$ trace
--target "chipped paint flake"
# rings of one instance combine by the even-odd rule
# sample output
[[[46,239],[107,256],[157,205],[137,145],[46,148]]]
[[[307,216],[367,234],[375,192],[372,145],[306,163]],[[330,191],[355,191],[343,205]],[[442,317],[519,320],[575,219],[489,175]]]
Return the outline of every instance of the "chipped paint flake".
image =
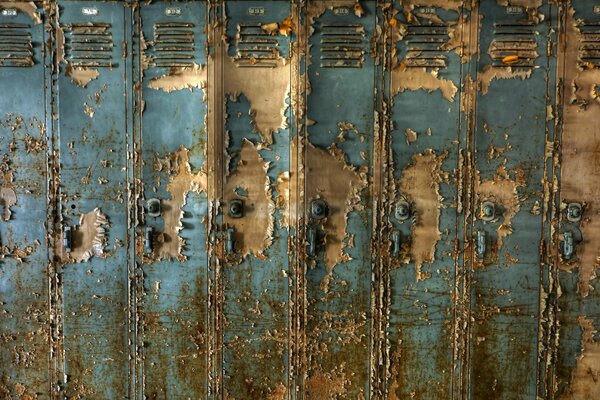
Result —
[[[72,82],[81,87],[85,87],[93,80],[97,79],[100,74],[98,70],[93,68],[85,67],[75,67],[68,63],[66,70],[66,75],[71,78]]]
[[[411,164],[403,170],[399,183],[401,193],[414,207],[414,221],[411,228],[411,244],[410,251],[411,257],[415,264],[417,280],[428,278],[421,271],[422,263],[434,263],[436,246],[441,237],[439,229],[440,210],[443,199],[439,193],[440,183],[447,177],[441,170],[442,161],[447,157],[447,152],[437,155],[429,148],[424,152],[413,155]]]
[[[207,80],[207,68],[202,65],[194,64],[193,66],[172,68],[167,74],[151,79],[148,85],[149,88],[157,90],[162,90],[168,93],[174,91],[187,89],[192,90],[195,88],[206,90]]]
[[[107,257],[104,251],[106,244],[106,237],[105,233],[109,223],[107,218],[98,207],[90,212],[81,214],[80,217],[79,226],[72,233],[73,248],[69,256],[75,262],[86,262],[93,257]]]
[[[515,69],[511,67],[493,67],[487,64],[478,75],[477,79],[479,83],[482,94],[487,94],[492,80],[497,79],[495,80],[507,79],[520,78],[523,80],[528,79],[531,75],[531,69]]]
[[[14,2],[0,2],[0,10],[5,9],[16,9],[29,15],[36,25],[42,23],[41,14],[38,12],[36,4],[34,2],[16,1]]]
[[[176,259],[184,262],[187,258],[182,254],[182,250],[185,245],[185,240],[180,237],[180,232],[183,228],[182,222],[183,212],[183,207],[186,203],[187,196],[190,191],[199,193],[207,189],[207,174],[202,170],[193,174],[189,162],[189,150],[182,146],[175,152],[170,154],[166,157],[169,170],[172,174],[166,190],[171,194],[170,198],[162,202],[164,229],[162,233],[158,235],[157,245],[154,251],[154,256],[156,260],[168,259],[169,260]],[[163,163],[155,162],[155,170],[159,166],[165,165]]]
[[[14,175],[10,165],[10,161],[8,155],[5,155],[2,162],[0,165],[0,204],[2,207],[2,220],[6,221],[10,220],[12,213],[11,207],[17,203],[17,196],[13,185]]]
[[[244,218],[232,218],[226,214],[224,218],[226,226],[235,226],[237,251],[243,258],[250,254],[260,258],[264,258],[264,252],[272,243],[272,238],[274,227],[274,215],[275,205],[270,187],[270,180],[267,174],[269,164],[260,157],[259,151],[261,146],[244,139],[240,155],[240,160],[236,168],[227,178],[225,190],[225,201],[230,201],[237,198],[244,200]]]
[[[426,68],[409,68],[401,63],[392,70],[392,90],[393,96],[406,90],[415,91],[420,90],[424,90],[431,93],[431,92],[439,90],[444,98],[449,101],[453,102],[458,89],[454,83],[450,80],[438,77],[438,71],[434,69],[428,73]]]

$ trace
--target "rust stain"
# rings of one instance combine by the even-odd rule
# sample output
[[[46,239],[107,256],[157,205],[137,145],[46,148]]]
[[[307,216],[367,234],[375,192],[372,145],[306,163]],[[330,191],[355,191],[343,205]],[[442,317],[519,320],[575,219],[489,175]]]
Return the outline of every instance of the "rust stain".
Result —
[[[334,400],[345,397],[347,391],[346,387],[347,379],[344,372],[335,372],[337,371],[325,372],[320,369],[316,369],[311,376],[307,377],[305,384],[306,386],[307,398],[313,400]],[[341,369],[343,370],[343,365]]]
[[[99,208],[97,208],[87,213],[82,213],[80,216],[79,226],[72,232],[73,248],[69,256],[69,262],[85,262],[94,256],[104,258],[108,256],[104,251],[106,244],[105,232],[109,224],[107,217],[103,214]]]
[[[162,90],[168,93],[178,90],[190,89],[190,92],[193,88],[206,89],[207,81],[207,71],[206,66],[195,64],[193,66],[172,68],[170,70],[167,74],[151,79],[148,85],[149,88],[157,90]]]
[[[435,259],[435,251],[437,243],[441,237],[439,229],[440,210],[443,199],[439,193],[440,182],[447,179],[447,174],[441,171],[441,164],[447,156],[447,151],[437,156],[430,148],[422,153],[414,154],[412,158],[412,163],[404,169],[399,184],[401,195],[414,206],[413,223],[411,229],[411,244],[410,251],[411,257],[415,264],[417,281],[428,278],[421,270],[422,263],[433,263]]]
[[[558,400],[600,399],[600,343],[593,338],[597,333],[592,319],[580,315],[578,322],[583,332],[581,354],[577,361],[576,367],[572,373],[570,386],[566,393],[560,396]]]
[[[181,220],[183,216],[183,207],[186,203],[187,196],[190,191],[199,193],[207,189],[207,174],[202,170],[193,174],[189,162],[189,150],[181,145],[176,152],[168,154],[165,158],[159,158],[155,159],[154,168],[158,171],[166,170],[170,175],[170,180],[166,187],[171,196],[162,202],[164,228],[162,233],[158,234],[156,239],[157,245],[154,251],[154,259],[159,260],[167,259],[169,260],[176,259],[180,261],[184,261],[188,258],[182,254],[182,250],[185,245],[185,240],[180,237],[179,233],[183,228]]]
[[[577,244],[576,253],[578,259],[569,264],[559,263],[560,268],[567,270],[579,268],[578,294],[586,298],[591,290],[590,281],[596,277],[596,272],[600,264],[600,243],[597,239],[600,235],[600,186],[592,183],[600,181],[600,160],[598,156],[600,139],[600,126],[597,121],[600,105],[597,93],[600,82],[600,69],[583,67],[577,68],[579,46],[581,34],[578,26],[580,22],[574,18],[574,9],[569,7],[567,18],[567,39],[565,53],[566,63],[565,84],[572,89],[570,98],[564,97],[562,149],[561,188],[561,202],[575,201],[585,204],[584,215],[580,224],[583,241]]]
[[[275,205],[270,187],[270,180],[267,174],[269,163],[264,161],[259,154],[262,145],[256,145],[245,139],[240,153],[240,160],[236,168],[227,178],[225,188],[225,200],[228,202],[236,198],[244,200],[244,218],[232,218],[226,214],[224,218],[226,226],[235,226],[236,236],[243,240],[237,240],[238,246],[237,250],[243,258],[250,254],[260,258],[265,258],[264,252],[272,243],[272,237],[274,226],[274,215]]]
[[[312,182],[306,189],[306,199],[322,198],[328,203],[330,212],[328,217],[324,219],[323,226],[325,233],[325,264],[329,277],[335,265],[350,260],[350,256],[344,252],[344,240],[347,236],[346,230],[348,213],[354,209],[359,209],[360,193],[367,185],[367,168],[363,167],[359,169],[346,163],[343,151],[332,144],[327,150],[318,148],[308,142],[306,146],[306,160],[305,164],[306,180]]]

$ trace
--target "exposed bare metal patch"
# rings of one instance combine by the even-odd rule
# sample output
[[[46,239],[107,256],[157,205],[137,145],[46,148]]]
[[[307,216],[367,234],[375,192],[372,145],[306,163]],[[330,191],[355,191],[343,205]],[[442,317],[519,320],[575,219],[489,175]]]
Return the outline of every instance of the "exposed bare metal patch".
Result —
[[[311,183],[306,189],[306,199],[322,198],[328,203],[330,211],[322,226],[325,232],[325,263],[328,275],[332,273],[334,266],[341,262],[350,261],[349,255],[344,252],[347,222],[347,216],[350,211],[359,207],[360,193],[367,185],[367,167],[358,169],[345,162],[343,150],[331,145],[327,150],[318,148],[309,143],[306,147],[306,158],[305,162],[306,180]]]
[[[293,222],[289,220],[292,213],[290,209],[293,203],[290,202],[290,171],[283,171],[278,174],[276,188],[277,192],[276,201],[276,205],[277,209],[281,212],[282,216],[280,222],[281,227],[288,227],[288,229]]]
[[[0,185],[0,204],[3,208],[2,213],[2,220],[6,221],[10,220],[12,213],[11,207],[15,205],[17,201],[17,197],[13,185],[14,175],[10,163],[9,157],[6,154],[0,164],[0,176],[1,180]]]
[[[335,371],[327,372],[318,369],[312,373],[314,374],[306,379],[306,384],[307,398],[317,400],[334,400],[345,396],[347,392],[346,385],[347,381],[348,381],[343,371],[339,373]]]
[[[596,277],[596,272],[600,265],[600,243],[597,239],[600,235],[600,162],[598,151],[598,139],[600,135],[600,126],[597,121],[597,117],[600,112],[600,105],[598,97],[598,87],[600,83],[600,69],[592,68],[582,62],[578,68],[579,54],[579,45],[582,39],[579,27],[580,22],[574,18],[574,8],[569,7],[566,26],[565,73],[565,84],[571,87],[571,95],[564,98],[563,117],[561,185],[561,202],[577,202],[586,204],[583,218],[580,224],[580,228],[583,241],[577,244],[576,253],[577,259],[570,263],[559,263],[561,268],[567,270],[579,268],[578,294],[583,297],[587,297],[591,288],[590,281]]]
[[[185,244],[185,240],[178,235],[183,228],[181,220],[183,216],[183,207],[186,203],[187,196],[190,191],[198,193],[206,190],[207,186],[207,174],[202,170],[196,173],[192,173],[189,161],[189,150],[181,146],[177,151],[168,155],[164,158],[155,160],[154,166],[157,171],[165,170],[171,174],[169,183],[167,185],[167,191],[171,194],[171,198],[162,202],[163,213],[164,229],[162,233],[158,235],[157,245],[154,251],[154,256],[156,260],[168,259],[169,260],[176,259],[180,261],[186,260],[186,256],[182,255],[182,250]]]
[[[531,69],[514,69],[511,67],[494,67],[487,64],[479,74],[477,78],[479,83],[482,94],[487,94],[492,80],[497,79],[497,80],[506,79],[520,78],[523,80],[528,79],[531,75]]]
[[[243,258],[250,254],[260,258],[265,258],[264,251],[271,245],[274,226],[274,212],[275,206],[272,196],[268,174],[269,163],[263,160],[259,155],[260,146],[244,139],[240,155],[240,160],[236,168],[227,178],[225,189],[225,201],[228,202],[234,199],[242,199],[244,203],[244,213],[242,218],[232,218],[226,214],[224,219],[227,226],[234,226],[237,246],[236,250]]]
[[[194,88],[205,89],[207,84],[207,70],[205,66],[195,64],[192,66],[171,68],[168,74],[167,74],[151,79],[148,85],[149,88],[157,90],[162,90],[169,93],[176,90],[182,90],[187,89],[191,90]]]
[[[424,68],[407,68],[402,62],[392,70],[392,91],[393,95],[409,90],[411,91],[424,90],[428,92],[439,90],[447,101],[453,102],[458,89],[452,81],[438,77],[438,73],[435,69],[429,72]]]
[[[577,360],[577,364],[571,376],[571,382],[567,391],[559,397],[559,400],[600,399],[600,343],[594,337],[597,333],[592,319],[580,315],[578,322],[583,332],[581,346],[582,344],[581,354]]]
[[[107,217],[101,212],[99,208],[95,208],[94,210],[80,215],[79,225],[72,233],[73,248],[69,256],[74,262],[86,262],[93,257],[107,257],[104,251],[106,244],[106,238],[105,233],[109,223]]]
[[[446,10],[450,10],[459,11],[463,5],[469,8],[469,2],[461,0],[403,0],[401,3],[404,8],[405,12],[412,12],[415,7],[432,7],[441,8]]]
[[[315,19],[322,15],[326,10],[332,10],[339,7],[347,7],[353,9],[356,16],[360,18],[364,13],[364,9],[358,0],[332,0],[328,1],[319,1],[309,2],[306,7],[306,11],[308,18],[308,23],[307,25],[311,27],[311,31]]]
[[[242,92],[249,101],[253,127],[260,135],[265,142],[272,143],[272,134],[281,128],[287,128],[285,112],[288,106],[286,102],[290,89],[290,66],[287,59],[281,58],[276,61],[276,65],[272,68],[263,67],[257,68],[240,68],[231,57],[224,58],[225,93],[235,100]]]
[[[439,229],[440,210],[443,199],[439,193],[440,182],[448,177],[441,170],[442,161],[447,157],[447,152],[437,155],[429,148],[425,152],[412,155],[412,164],[403,170],[399,183],[401,193],[414,207],[413,223],[411,229],[411,244],[410,251],[411,257],[415,264],[417,281],[427,278],[421,271],[422,263],[432,263],[435,259],[435,251],[437,243],[441,237]]]
[[[478,171],[476,171],[475,190],[477,196],[477,200],[476,204],[479,205],[486,201],[489,201],[504,208],[503,214],[498,218],[503,218],[502,223],[497,227],[498,237],[496,247],[496,254],[501,248],[505,237],[509,236],[512,232],[512,220],[520,210],[520,203],[521,199],[518,194],[517,189],[525,184],[525,174],[523,170],[519,169],[515,169],[512,173],[512,178],[503,164],[497,168],[494,178],[480,180]]]
[[[81,67],[75,66],[75,67],[70,64],[68,64],[66,68],[66,75],[70,77],[73,83],[81,87],[85,87],[93,80],[97,79],[100,74],[98,70],[93,68],[87,67]]]
[[[42,23],[42,20],[40,14],[37,10],[37,5],[33,2],[17,1],[19,2],[0,2],[0,9],[16,9],[29,15],[36,25]]]

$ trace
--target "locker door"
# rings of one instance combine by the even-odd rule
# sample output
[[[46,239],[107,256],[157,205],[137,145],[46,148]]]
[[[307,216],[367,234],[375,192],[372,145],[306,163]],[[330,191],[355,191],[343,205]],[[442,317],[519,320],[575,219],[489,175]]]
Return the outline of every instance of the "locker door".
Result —
[[[598,2],[589,0],[575,0],[564,3],[561,35],[565,40],[559,56],[559,76],[563,79],[561,99],[562,117],[560,176],[560,190],[555,214],[558,221],[555,232],[558,282],[553,293],[557,300],[555,334],[557,346],[554,382],[555,397],[562,400],[596,398],[600,397],[600,383],[596,377],[600,372],[598,360],[600,349],[597,332],[600,325],[600,286],[596,277],[600,251],[600,202],[598,148],[600,133],[598,118],[599,111],[597,86],[600,82],[598,55],[600,27],[600,8]]]
[[[548,53],[548,35],[551,27],[550,8],[547,2],[533,6],[502,6],[493,2],[480,2],[481,27],[479,33],[479,53],[474,131],[472,135],[473,149],[470,178],[472,202],[471,219],[473,237],[470,268],[469,366],[469,398],[504,399],[536,398],[537,380],[539,329],[543,276],[547,267],[543,249],[549,233],[545,218],[546,142],[550,141],[548,99],[553,93],[549,88],[553,74],[552,55]]]
[[[60,199],[62,230],[62,244],[59,254],[61,268],[62,330],[63,340],[61,354],[64,358],[62,383],[66,397],[109,398],[124,398],[128,395],[129,361],[128,344],[131,339],[128,323],[129,292],[128,251],[130,243],[128,206],[129,162],[130,134],[127,113],[130,108],[130,63],[128,58],[131,32],[130,8],[123,2],[64,1],[58,3],[57,56],[59,63],[55,101],[59,104],[56,117],[60,159]]]
[[[373,260],[371,256],[373,193],[368,183],[373,171],[373,157],[376,72],[374,53],[374,39],[377,9],[375,1],[347,2],[315,1],[307,3],[306,10],[308,57],[306,61],[306,116],[307,132],[300,140],[300,160],[303,170],[300,192],[305,197],[300,217],[304,222],[304,276],[305,303],[303,313],[304,356],[302,393],[304,399],[323,398],[368,398],[370,394],[371,277]]]
[[[261,398],[266,399],[284,398],[288,395],[289,355],[289,263],[290,219],[286,185],[290,169],[290,134],[292,127],[289,111],[292,62],[290,49],[294,26],[291,20],[291,6],[289,1],[227,1],[225,5],[225,34],[229,47],[218,61],[222,63],[223,79],[216,91],[222,90],[225,107],[223,114],[223,148],[220,219],[222,225],[223,253],[221,259],[222,310],[221,331],[223,343],[223,375],[220,385],[224,395],[239,399]]]
[[[460,111],[464,109],[459,93],[461,79],[471,55],[470,47],[462,42],[469,33],[470,11],[463,8],[460,1],[443,8],[406,6],[395,10],[389,28],[394,42],[391,75],[391,133],[383,147],[392,149],[387,159],[384,186],[387,190],[387,221],[389,231],[383,237],[383,246],[388,245],[389,251],[385,269],[387,273],[387,340],[390,351],[387,399],[439,399],[452,397],[452,378],[456,348],[455,325],[457,290],[456,279],[462,251],[462,234],[461,171],[465,147]]]
[[[0,327],[2,344],[0,348],[0,398],[32,398],[37,394],[46,400],[49,385],[48,356],[49,352],[48,281],[48,248],[46,236],[47,184],[48,172],[46,162],[48,129],[45,110],[47,103],[45,88],[47,81],[45,71],[46,60],[43,53],[45,34],[42,22],[43,13],[33,3],[26,5],[4,3],[0,4],[0,85],[2,92],[0,99]]]
[[[206,157],[207,133],[205,123],[207,106],[205,100],[207,62],[206,57],[207,2],[182,2],[158,1],[140,6],[140,47],[142,79],[140,85],[141,103],[136,104],[140,125],[135,145],[141,157],[135,176],[139,180],[136,254],[144,282],[138,282],[140,297],[138,305],[140,344],[142,355],[142,394],[149,399],[207,399],[208,321],[208,263],[207,250],[208,214]]]

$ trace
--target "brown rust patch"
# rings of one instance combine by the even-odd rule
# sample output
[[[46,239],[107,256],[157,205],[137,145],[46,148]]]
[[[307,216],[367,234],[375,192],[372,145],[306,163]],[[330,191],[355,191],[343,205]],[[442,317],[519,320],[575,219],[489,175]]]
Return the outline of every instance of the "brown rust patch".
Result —
[[[452,103],[458,90],[453,81],[438,77],[438,71],[434,69],[428,72],[426,68],[409,68],[401,63],[392,70],[392,91],[393,95],[409,90],[411,91],[424,90],[430,93],[434,91],[439,90],[444,98]]]
[[[157,90],[162,90],[168,93],[177,90],[182,90],[187,89],[191,90],[194,88],[205,89],[207,84],[207,69],[205,66],[194,64],[193,66],[172,68],[170,69],[169,73],[155,78],[151,79],[148,85],[149,88]]]
[[[291,190],[296,190],[291,188],[290,173],[289,171],[283,171],[278,174],[276,186],[277,195],[276,198],[276,207],[281,212],[282,216],[280,220],[280,226],[288,228],[294,225],[295,215],[295,205],[291,200],[290,196],[292,196]]]
[[[244,139],[240,155],[240,160],[236,168],[227,178],[225,189],[225,201],[230,201],[237,198],[244,200],[244,216],[240,218],[231,218],[226,213],[224,220],[226,225],[235,227],[236,238],[242,238],[237,241],[237,251],[243,258],[250,254],[260,258],[264,258],[264,252],[272,243],[272,237],[274,226],[274,211],[275,207],[270,186],[270,180],[267,174],[269,164],[260,157],[259,151],[261,146]]]
[[[189,162],[189,150],[182,146],[175,152],[169,154],[164,159],[156,159],[154,164],[155,170],[160,171],[164,169],[171,174],[169,183],[167,185],[167,191],[171,194],[171,198],[162,202],[164,226],[163,232],[158,235],[157,245],[154,251],[154,259],[159,260],[166,259],[170,260],[175,259],[182,261],[188,259],[181,253],[186,241],[178,234],[183,228],[181,220],[183,216],[183,207],[186,203],[187,196],[190,191],[199,193],[207,189],[207,174],[202,170],[193,174]]]
[[[560,396],[559,400],[600,399],[600,343],[593,338],[597,331],[593,324],[593,320],[583,316],[579,316],[578,322],[583,332],[582,341],[582,349],[580,357],[578,358],[576,367],[571,376],[571,383],[567,392]]]
[[[561,185],[561,202],[573,202],[585,203],[584,215],[580,227],[583,240],[577,244],[576,253],[579,258],[569,265],[561,263],[560,267],[567,270],[579,267],[579,276],[578,293],[585,298],[591,289],[590,281],[595,278],[600,259],[600,220],[600,156],[600,126],[597,121],[600,105],[597,94],[600,83],[600,69],[582,69],[577,67],[581,34],[578,27],[579,21],[574,18],[574,9],[570,7],[567,16],[567,38],[565,52],[565,84],[571,87],[571,97],[564,96],[563,117]]]
[[[19,2],[0,2],[0,9],[16,9],[29,15],[36,25],[42,23],[42,20],[40,14],[37,10],[37,5],[33,2],[17,1]]]
[[[108,256],[104,251],[106,244],[106,238],[105,233],[109,223],[107,218],[98,207],[93,210],[80,215],[79,225],[72,233],[73,248],[70,254],[70,262],[85,262],[94,256],[104,258]]]
[[[306,388],[307,398],[313,400],[334,400],[346,396],[347,390],[345,386],[348,381],[344,372],[326,372],[318,369],[313,372],[313,375],[308,377],[305,382]]]
[[[325,232],[325,255],[324,259],[328,274],[330,276],[336,264],[350,260],[349,255],[344,252],[344,239],[348,236],[346,231],[348,214],[351,210],[359,208],[360,193],[367,185],[367,167],[359,169],[346,163],[343,151],[333,145],[326,150],[318,148],[308,142],[306,149],[306,158],[305,163],[306,181],[311,183],[306,187],[306,197],[309,201],[316,198],[323,198],[329,204],[329,216],[323,221],[323,228]]]
[[[448,177],[441,170],[442,161],[447,157],[447,151],[437,156],[430,148],[424,152],[412,155],[412,164],[405,168],[399,182],[401,194],[414,206],[413,223],[411,229],[411,244],[410,251],[411,257],[415,264],[417,281],[427,278],[421,271],[422,263],[434,263],[436,246],[441,237],[439,226],[440,210],[443,199],[439,193],[440,183]]]
[[[10,164],[10,158],[6,154],[0,164],[0,206],[2,206],[2,220],[6,221],[10,220],[12,213],[11,207],[15,205],[17,201],[17,198],[13,183],[14,179],[14,174]]]

